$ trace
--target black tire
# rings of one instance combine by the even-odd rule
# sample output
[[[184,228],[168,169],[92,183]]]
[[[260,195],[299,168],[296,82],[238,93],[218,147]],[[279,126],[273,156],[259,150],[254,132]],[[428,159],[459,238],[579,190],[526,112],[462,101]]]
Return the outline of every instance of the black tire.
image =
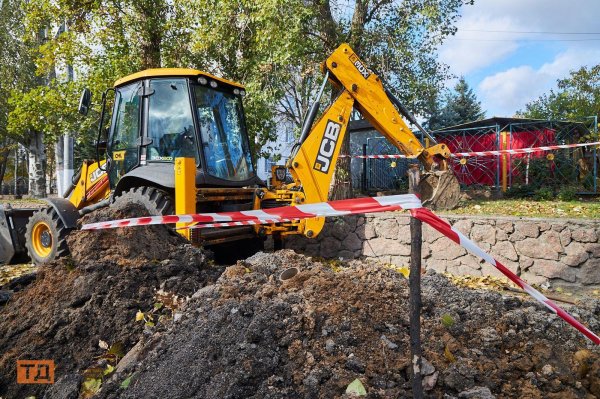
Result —
[[[116,197],[111,207],[120,208],[132,203],[140,205],[145,208],[150,216],[170,215],[174,214],[174,209],[173,202],[169,194],[164,191],[153,187],[142,186],[132,188],[128,191],[121,194],[120,196]]]
[[[69,249],[66,240],[67,235],[72,229],[66,228],[56,212],[53,208],[47,208],[36,212],[30,217],[26,227],[25,243],[29,256],[35,265],[40,265],[69,254]]]

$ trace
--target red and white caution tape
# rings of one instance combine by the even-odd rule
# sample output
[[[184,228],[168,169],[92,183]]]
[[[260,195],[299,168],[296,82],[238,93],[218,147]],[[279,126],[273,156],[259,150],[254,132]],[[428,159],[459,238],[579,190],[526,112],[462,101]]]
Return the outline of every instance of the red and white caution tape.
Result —
[[[418,208],[422,206],[419,198],[414,195],[396,195],[379,197],[351,199],[299,205],[257,210],[231,212],[160,216],[153,216],[133,218],[87,224],[82,226],[82,230],[108,229],[122,227],[147,225],[181,223],[207,223],[206,227],[219,227],[240,225],[235,223],[251,224],[270,223],[277,223],[291,220],[365,213],[389,211]]]
[[[309,218],[392,211],[405,209],[410,211],[412,216],[428,224],[453,241],[466,249],[472,254],[485,260],[506,276],[518,286],[538,301],[578,330],[593,342],[600,345],[600,337],[587,328],[572,316],[527,283],[457,230],[427,209],[423,207],[418,197],[412,194],[342,200],[250,211],[143,217],[87,224],[82,226],[82,230],[93,230],[123,227],[162,224],[185,223],[202,223],[190,227],[195,228],[222,227],[285,222],[292,220],[305,219]]]
[[[491,156],[497,156],[505,154],[522,154],[562,149],[600,145],[600,142],[593,142],[589,143],[584,143],[560,145],[546,146],[529,148],[513,149],[488,151],[470,152],[464,152],[452,153],[451,156],[455,158],[462,157]],[[348,157],[362,159],[386,159],[409,158],[414,158],[414,157],[398,154],[392,154],[390,155],[355,155],[351,156],[347,155],[340,155],[340,157]]]

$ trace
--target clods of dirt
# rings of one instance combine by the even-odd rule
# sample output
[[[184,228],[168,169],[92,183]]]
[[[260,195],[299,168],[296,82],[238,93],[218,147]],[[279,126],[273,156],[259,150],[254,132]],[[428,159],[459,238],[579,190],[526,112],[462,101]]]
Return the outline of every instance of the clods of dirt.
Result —
[[[288,250],[269,254],[260,253],[227,269],[216,282],[197,291],[167,332],[155,334],[145,350],[143,344],[134,351],[135,362],[129,361],[104,380],[98,397],[106,398],[344,398],[349,384],[358,379],[370,398],[411,397],[407,282],[400,273],[377,264],[353,261],[343,267],[314,261]],[[424,384],[427,396],[435,398],[588,398],[600,395],[599,350],[571,327],[537,303],[511,295],[456,287],[444,275],[424,275],[422,335],[424,350]],[[590,301],[582,307],[570,309],[596,331],[600,330],[600,301]],[[300,272],[283,282],[279,274],[292,266]]]
[[[77,232],[71,234],[69,241],[72,257],[61,259],[39,268],[35,281],[16,293],[0,311],[0,397],[11,398],[34,396],[39,397],[78,397],[81,385],[89,373],[108,370],[141,339],[154,333],[172,320],[181,302],[203,287],[213,283],[222,272],[222,268],[214,266],[203,251],[188,244],[164,225],[139,228]],[[61,394],[61,385],[20,385],[16,383],[16,363],[18,359],[51,359],[56,363],[56,381],[70,382],[73,388],[69,394]],[[139,210],[129,206],[112,214],[109,209],[99,211],[87,217],[88,221],[106,220],[110,218],[134,216]]]

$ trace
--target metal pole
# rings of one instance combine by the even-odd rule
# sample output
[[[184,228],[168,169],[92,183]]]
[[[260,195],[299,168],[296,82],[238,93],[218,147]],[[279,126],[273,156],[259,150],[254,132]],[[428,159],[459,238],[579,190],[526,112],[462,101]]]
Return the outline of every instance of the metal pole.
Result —
[[[363,157],[362,162],[362,168],[361,185],[361,189],[363,193],[367,193],[367,175],[366,177],[367,171],[367,159]],[[367,144],[363,144],[362,147],[362,153],[366,158],[367,152]]]
[[[419,399],[423,398],[422,376],[421,372],[422,366],[422,350],[420,332],[420,318],[422,305],[421,296],[421,270],[422,248],[422,222],[416,218],[411,217],[410,222],[411,244],[411,255],[409,281],[409,314],[410,325],[409,329],[410,337],[410,345],[412,364],[412,384],[413,398]],[[418,195],[419,191],[418,187],[420,178],[419,165],[411,165],[408,172],[409,184],[409,192]]]
[[[18,194],[18,156],[19,144],[17,143],[15,150],[14,170],[14,195],[17,196]]]

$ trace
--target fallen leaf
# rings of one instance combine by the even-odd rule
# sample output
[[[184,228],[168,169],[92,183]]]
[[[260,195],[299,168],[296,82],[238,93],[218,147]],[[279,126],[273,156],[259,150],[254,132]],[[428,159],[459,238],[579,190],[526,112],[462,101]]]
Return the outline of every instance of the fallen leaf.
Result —
[[[136,314],[135,319],[136,321],[140,321],[144,319],[144,313],[138,310],[138,312]]]
[[[133,375],[134,374],[132,374],[124,380],[122,382],[120,385],[120,388],[123,389],[127,389],[129,386],[131,382]]]
[[[447,344],[444,351],[444,355],[447,360],[452,363],[456,362],[456,358],[455,357],[450,351],[448,347],[448,345]]]
[[[82,388],[81,397],[85,398],[89,398],[95,395],[100,389],[102,382],[102,380],[98,378],[89,378],[83,381]]]
[[[357,396],[366,396],[367,394],[366,390],[362,383],[359,379],[355,379],[354,381],[349,384],[345,392],[347,394]]]
[[[114,370],[115,368],[111,365],[109,363],[103,373],[105,376],[111,374]]]
[[[441,318],[442,325],[447,328],[451,327],[455,322],[451,315],[447,314],[442,315]]]

